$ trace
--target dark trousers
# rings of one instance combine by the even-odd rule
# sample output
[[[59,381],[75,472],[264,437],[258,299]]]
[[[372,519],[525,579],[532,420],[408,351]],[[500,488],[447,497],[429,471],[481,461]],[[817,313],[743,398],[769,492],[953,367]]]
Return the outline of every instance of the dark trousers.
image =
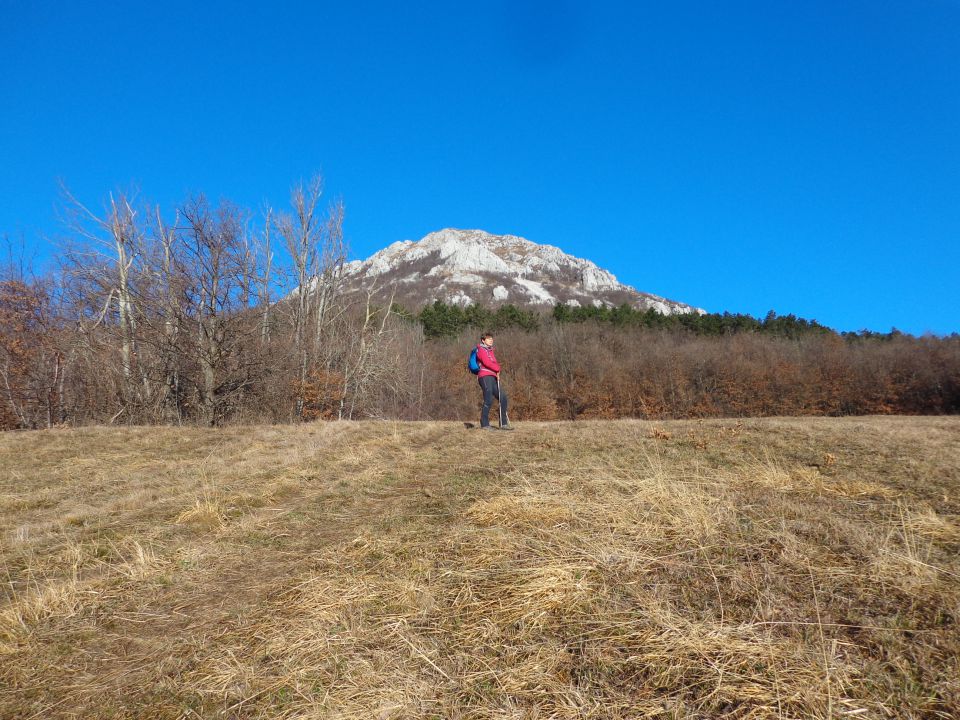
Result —
[[[498,399],[500,410],[501,424],[507,424],[507,414],[508,402],[506,393],[501,391],[497,378],[493,376],[484,376],[479,378],[479,382],[483,392],[483,405],[481,415],[481,427],[489,426],[489,414],[494,396]]]

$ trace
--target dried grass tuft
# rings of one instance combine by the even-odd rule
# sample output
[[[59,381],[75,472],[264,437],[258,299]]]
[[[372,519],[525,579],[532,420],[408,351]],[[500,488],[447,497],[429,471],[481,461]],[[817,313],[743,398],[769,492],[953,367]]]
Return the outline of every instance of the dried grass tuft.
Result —
[[[509,527],[533,526],[540,527],[555,527],[565,525],[572,520],[572,509],[553,502],[548,498],[529,496],[499,496],[491,499],[478,501],[469,509],[468,516],[480,526],[503,525]]]
[[[49,619],[65,619],[71,617],[78,612],[82,604],[82,593],[79,582],[75,577],[64,581],[53,581],[40,585],[36,585],[23,592],[16,593],[10,601],[0,609],[0,655],[16,651],[24,637],[36,625]]]
[[[150,577],[169,565],[169,560],[159,555],[156,549],[151,544],[144,544],[135,539],[128,539],[120,546],[113,546],[118,561],[111,563],[112,568],[119,574],[129,579],[138,580]]]
[[[901,522],[904,536],[918,537],[948,543],[960,541],[960,526],[956,517],[952,519],[939,514],[929,508],[904,511]]]
[[[226,510],[221,500],[215,496],[205,495],[195,500],[193,506],[179,513],[174,521],[178,524],[191,524],[207,530],[222,530],[227,524],[227,517]]]

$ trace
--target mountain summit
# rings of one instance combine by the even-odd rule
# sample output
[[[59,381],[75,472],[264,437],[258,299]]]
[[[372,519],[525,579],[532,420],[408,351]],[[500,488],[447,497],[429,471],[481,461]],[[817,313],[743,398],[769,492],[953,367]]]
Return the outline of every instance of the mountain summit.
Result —
[[[363,261],[357,260],[344,264],[344,279],[348,289],[368,288],[376,284],[378,297],[395,292],[395,301],[413,309],[437,300],[460,305],[478,304],[494,306],[510,303],[520,306],[566,303],[572,306],[618,306],[625,303],[640,309],[653,309],[663,314],[704,313],[701,309],[643,292],[619,282],[614,275],[590,261],[572,256],[553,246],[538,244],[514,235],[495,235],[479,230],[464,230],[448,228],[427,235],[419,241],[404,240],[392,244]]]

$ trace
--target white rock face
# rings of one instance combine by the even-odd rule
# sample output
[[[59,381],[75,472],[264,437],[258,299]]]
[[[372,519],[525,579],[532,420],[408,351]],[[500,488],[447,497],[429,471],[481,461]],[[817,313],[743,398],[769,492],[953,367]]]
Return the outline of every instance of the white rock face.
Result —
[[[521,286],[534,303],[552,304],[558,300],[550,293],[538,282],[526,278],[518,277],[516,283]]]
[[[411,247],[408,245],[400,250],[405,261],[415,261],[436,254],[442,263],[441,267],[447,271],[509,273],[511,268],[506,262],[493,252],[489,244],[484,241],[483,234],[465,233],[450,229],[445,229],[428,235]],[[394,243],[387,250],[395,247],[404,243]],[[396,258],[397,254],[391,254],[391,259]]]
[[[402,254],[409,246],[413,244],[412,241],[400,241],[392,244],[383,250],[373,256],[365,263],[357,261],[350,263],[350,271],[359,271],[362,266],[367,275],[379,275],[390,271],[393,266],[393,260]]]
[[[416,307],[433,298],[460,305],[472,304],[475,298],[492,298],[494,303],[513,303],[519,305],[552,305],[562,301],[576,308],[587,305],[613,307],[625,302],[640,309],[653,309],[664,314],[697,312],[703,315],[703,310],[645,293],[619,282],[615,276],[588,260],[574,257],[553,246],[541,245],[514,235],[495,235],[479,230],[463,230],[448,228],[427,235],[419,241],[406,240],[395,242],[364,261],[355,260],[343,265],[348,288],[366,287],[375,278],[379,287],[395,287],[404,289],[398,299],[411,307]]]
[[[622,285],[616,279],[614,275],[595,266],[583,268],[581,279],[581,286],[585,291],[592,292],[613,289],[617,289]]]
[[[447,299],[450,304],[463,306],[465,307],[474,304],[470,296],[461,291],[458,291]]]

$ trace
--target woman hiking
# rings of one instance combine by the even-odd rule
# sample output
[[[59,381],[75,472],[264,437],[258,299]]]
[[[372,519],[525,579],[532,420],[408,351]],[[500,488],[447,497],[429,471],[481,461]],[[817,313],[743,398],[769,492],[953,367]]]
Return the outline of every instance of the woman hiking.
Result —
[[[479,366],[478,379],[483,395],[480,430],[492,430],[489,420],[489,414],[494,396],[498,399],[500,415],[500,422],[499,426],[501,430],[514,430],[509,423],[507,412],[508,402],[506,394],[500,387],[499,376],[501,368],[495,356],[493,344],[493,337],[491,333],[484,332],[477,347],[477,359]]]

